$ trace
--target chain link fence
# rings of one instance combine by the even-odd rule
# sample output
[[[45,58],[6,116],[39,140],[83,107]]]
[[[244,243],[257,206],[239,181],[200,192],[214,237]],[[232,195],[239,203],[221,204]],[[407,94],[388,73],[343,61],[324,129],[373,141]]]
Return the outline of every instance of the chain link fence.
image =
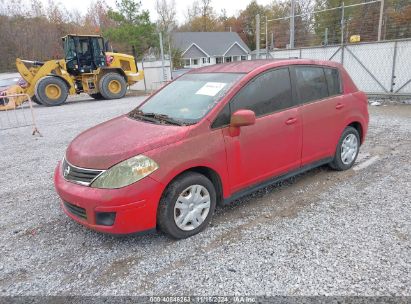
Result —
[[[5,95],[0,95],[0,132],[2,131],[19,128],[26,127],[32,127],[32,135],[38,134],[41,135],[39,131],[37,126],[36,119],[33,107],[31,98],[26,94],[9,94]]]
[[[331,60],[341,63],[346,68],[353,80],[360,89],[370,95],[411,96],[411,39],[405,39],[403,40],[387,41],[368,43],[350,44],[346,44],[342,46],[329,46],[293,49],[275,50],[269,53],[269,57],[274,59],[293,58],[301,58],[323,60]]]

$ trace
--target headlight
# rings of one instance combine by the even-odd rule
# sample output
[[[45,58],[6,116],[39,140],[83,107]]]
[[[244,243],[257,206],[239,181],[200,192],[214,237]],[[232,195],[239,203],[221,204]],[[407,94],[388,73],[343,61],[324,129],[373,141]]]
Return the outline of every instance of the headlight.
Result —
[[[138,155],[122,162],[114,166],[107,170],[99,176],[97,178],[91,185],[91,187],[98,188],[104,188],[111,189],[124,187],[138,181],[147,176],[159,168],[156,162],[149,158],[143,155]]]

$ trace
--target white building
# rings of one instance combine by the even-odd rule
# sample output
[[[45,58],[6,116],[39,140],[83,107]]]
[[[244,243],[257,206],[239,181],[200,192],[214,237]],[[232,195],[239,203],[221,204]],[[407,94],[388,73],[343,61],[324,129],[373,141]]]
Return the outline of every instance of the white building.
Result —
[[[241,38],[236,32],[176,32],[172,34],[172,41],[173,47],[181,50],[182,52],[183,63],[185,68],[195,68],[215,64],[245,60],[248,60],[250,55],[250,50]]]

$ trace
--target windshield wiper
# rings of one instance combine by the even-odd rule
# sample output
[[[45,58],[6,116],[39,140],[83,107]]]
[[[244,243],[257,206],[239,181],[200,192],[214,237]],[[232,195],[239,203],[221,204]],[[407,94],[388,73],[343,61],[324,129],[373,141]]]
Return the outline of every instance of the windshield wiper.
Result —
[[[164,121],[168,123],[181,126],[185,125],[184,123],[180,121],[170,117],[169,116],[165,114],[153,113],[149,112],[151,113],[143,113],[142,115],[145,117],[151,117],[157,119],[161,121]]]
[[[168,115],[164,114],[154,113],[152,112],[146,113],[138,109],[137,109],[129,113],[130,117],[136,117],[136,116],[141,119],[145,119],[154,122],[164,122],[175,125],[181,126],[186,125],[186,124],[180,121],[170,117]]]
[[[130,117],[136,119],[144,120],[156,123],[158,123],[158,119],[147,117],[144,114],[141,110],[134,110],[127,115]]]

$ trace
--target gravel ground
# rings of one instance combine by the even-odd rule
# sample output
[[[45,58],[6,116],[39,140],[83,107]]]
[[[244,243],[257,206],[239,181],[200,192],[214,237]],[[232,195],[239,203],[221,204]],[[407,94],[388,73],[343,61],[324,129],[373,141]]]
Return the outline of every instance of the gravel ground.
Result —
[[[53,189],[52,174],[57,161],[62,158],[67,145],[80,131],[131,109],[141,101],[143,97],[131,97],[116,101],[81,101],[54,108],[35,107],[41,136],[32,136],[29,127],[0,131],[0,221],[0,295],[188,295],[234,295],[411,295],[411,202],[410,198],[411,180],[411,106],[405,105],[370,106],[371,120],[368,138],[353,169],[343,172],[334,172],[326,167],[322,167],[253,194],[217,211],[211,226],[202,233],[186,240],[175,241],[156,233],[143,236],[115,237],[94,232],[86,229],[67,218],[60,209],[58,197]]]

